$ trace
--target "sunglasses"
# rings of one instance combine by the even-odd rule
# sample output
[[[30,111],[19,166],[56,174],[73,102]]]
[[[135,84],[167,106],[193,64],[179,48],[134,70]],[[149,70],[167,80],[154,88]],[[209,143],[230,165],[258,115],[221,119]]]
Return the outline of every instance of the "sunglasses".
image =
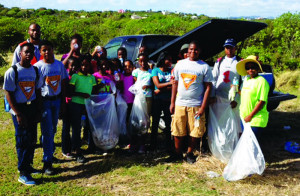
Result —
[[[258,67],[256,66],[245,66],[246,71],[247,70],[251,70],[249,69],[254,70],[258,70]]]

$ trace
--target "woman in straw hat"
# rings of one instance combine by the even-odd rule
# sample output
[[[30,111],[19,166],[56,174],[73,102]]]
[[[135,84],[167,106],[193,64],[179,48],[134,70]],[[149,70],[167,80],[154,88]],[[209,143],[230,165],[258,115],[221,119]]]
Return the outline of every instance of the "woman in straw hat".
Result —
[[[252,55],[237,63],[237,72],[242,76],[246,76],[244,80],[243,85],[241,92],[241,99],[240,112],[241,118],[246,122],[250,122],[253,131],[257,136],[261,131],[261,130],[267,126],[269,115],[267,109],[268,93],[270,88],[268,83],[264,77],[258,75],[259,72],[262,72],[261,64],[257,61],[257,57]]]

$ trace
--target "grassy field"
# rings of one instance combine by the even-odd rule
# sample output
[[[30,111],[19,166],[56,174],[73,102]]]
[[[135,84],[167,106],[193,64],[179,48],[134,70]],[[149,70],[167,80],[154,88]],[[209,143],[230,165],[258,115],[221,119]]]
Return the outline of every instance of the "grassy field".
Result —
[[[296,81],[285,81],[284,78],[290,78],[294,72],[285,72],[277,76],[278,89],[284,92],[289,92],[299,95],[297,99],[281,103],[278,109],[270,113],[270,119],[268,127],[261,142],[261,146],[267,163],[265,171],[262,176],[254,175],[246,179],[236,182],[227,182],[222,176],[214,178],[207,177],[206,172],[213,171],[221,175],[225,165],[208,154],[201,154],[194,166],[186,163],[176,163],[168,164],[163,161],[166,155],[162,153],[129,156],[124,149],[117,148],[106,155],[86,155],[89,161],[85,164],[79,164],[74,161],[64,160],[60,149],[61,121],[55,138],[56,148],[55,156],[63,160],[61,164],[53,164],[59,174],[50,177],[40,174],[35,176],[39,185],[32,187],[25,186],[18,182],[17,159],[15,148],[14,131],[10,115],[0,109],[0,122],[1,126],[0,135],[0,144],[1,148],[0,155],[2,159],[0,163],[0,195],[7,195],[300,195],[300,155],[290,153],[284,150],[284,142],[289,141],[300,141],[300,108],[299,70],[296,75]],[[42,149],[38,147],[35,153],[34,168],[42,169]],[[0,68],[1,87],[2,87],[3,75],[7,68]],[[284,130],[283,126],[291,126],[291,130]],[[3,96],[3,90],[1,90],[1,100]]]

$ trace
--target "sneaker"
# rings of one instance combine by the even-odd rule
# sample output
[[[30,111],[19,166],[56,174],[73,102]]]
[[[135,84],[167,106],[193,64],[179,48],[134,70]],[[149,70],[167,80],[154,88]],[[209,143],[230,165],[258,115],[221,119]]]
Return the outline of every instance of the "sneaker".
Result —
[[[33,178],[29,175],[23,175],[19,177],[18,180],[20,182],[25,185],[30,185],[28,186],[35,185],[36,185],[36,183]]]
[[[139,154],[144,154],[145,152],[145,146],[143,145],[141,145],[138,151]]]
[[[183,160],[183,155],[181,154],[173,153],[164,161],[168,163],[182,162]]]
[[[188,153],[186,157],[186,159],[187,163],[192,164],[194,164],[196,161],[196,157],[197,159],[196,155],[195,157],[193,153]]]
[[[49,175],[54,175],[54,171],[52,165],[52,163],[46,163],[45,161],[43,169],[44,174]]]
[[[70,153],[62,153],[63,156],[68,159],[73,159],[74,158],[72,154]]]
[[[87,161],[85,157],[82,155],[78,155],[76,159],[77,162],[80,163],[85,163]]]

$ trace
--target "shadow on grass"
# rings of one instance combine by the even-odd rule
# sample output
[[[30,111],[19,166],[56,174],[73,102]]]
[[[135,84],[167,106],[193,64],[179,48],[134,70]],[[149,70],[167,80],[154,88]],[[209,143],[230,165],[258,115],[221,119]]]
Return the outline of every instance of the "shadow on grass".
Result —
[[[75,163],[71,166],[67,167],[62,167],[56,168],[57,175],[52,177],[38,179],[38,182],[43,184],[50,182],[60,182],[80,179],[89,178],[103,174],[114,170],[120,168],[129,168],[135,166],[152,167],[163,162],[163,158],[167,156],[165,153],[147,154],[142,155],[134,154],[132,155],[128,154],[126,150],[120,149],[116,149],[112,152],[105,156],[101,155],[92,155],[86,157],[88,162],[84,164]]]

